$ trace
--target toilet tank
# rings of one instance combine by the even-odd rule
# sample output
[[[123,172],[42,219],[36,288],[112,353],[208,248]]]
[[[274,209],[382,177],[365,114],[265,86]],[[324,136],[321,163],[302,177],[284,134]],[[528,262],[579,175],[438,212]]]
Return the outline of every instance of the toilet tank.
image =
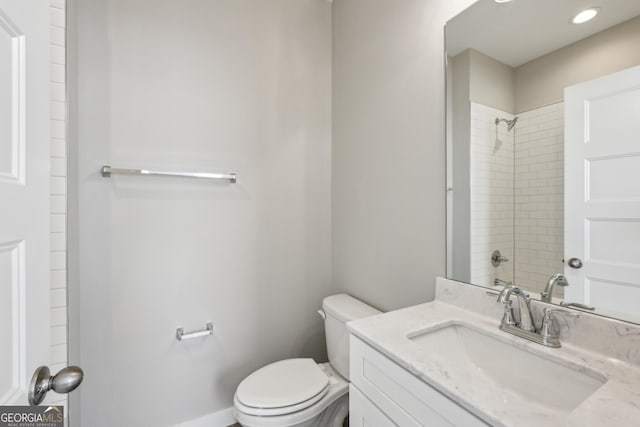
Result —
[[[322,306],[325,316],[325,330],[327,349],[330,364],[345,378],[349,380],[349,333],[346,326],[347,322],[382,313],[370,306],[346,294],[338,294],[324,298]]]

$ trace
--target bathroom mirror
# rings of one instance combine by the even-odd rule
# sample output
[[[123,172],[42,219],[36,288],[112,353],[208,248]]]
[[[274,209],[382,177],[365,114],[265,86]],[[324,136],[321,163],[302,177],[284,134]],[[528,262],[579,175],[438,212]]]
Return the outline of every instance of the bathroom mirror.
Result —
[[[614,178],[603,179],[598,184],[605,200],[628,201],[629,218],[609,222],[575,217],[575,200],[580,197],[580,191],[566,192],[567,170],[577,170],[573,165],[586,160],[575,155],[566,136],[565,109],[569,106],[564,89],[579,93],[596,79],[611,83],[633,77],[633,70],[640,65],[640,0],[480,0],[448,22],[445,28],[447,69],[447,277],[479,286],[496,287],[511,281],[538,299],[552,274],[563,273],[570,279],[568,287],[554,286],[553,303],[578,303],[593,309],[594,313],[640,323],[640,175],[640,140],[635,137],[636,153],[600,158],[616,160],[602,163],[602,177],[621,175],[624,189]],[[606,126],[616,125],[611,136],[630,135],[640,122],[640,89],[622,91],[616,102],[626,102],[627,109],[613,102],[605,110],[612,113]],[[594,18],[582,23],[573,23],[579,13],[588,9]],[[629,280],[607,275],[616,269],[627,271]],[[574,231],[576,224],[588,233],[586,240]],[[595,177],[595,162],[590,170]],[[582,250],[574,249],[580,242]]]

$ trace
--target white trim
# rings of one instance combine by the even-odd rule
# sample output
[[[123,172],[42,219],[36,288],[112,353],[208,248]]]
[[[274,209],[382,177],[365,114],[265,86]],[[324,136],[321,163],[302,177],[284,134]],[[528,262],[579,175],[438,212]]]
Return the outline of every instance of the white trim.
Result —
[[[237,421],[233,414],[233,407],[230,407],[223,410],[192,420],[177,425],[174,427],[227,427],[236,423]]]

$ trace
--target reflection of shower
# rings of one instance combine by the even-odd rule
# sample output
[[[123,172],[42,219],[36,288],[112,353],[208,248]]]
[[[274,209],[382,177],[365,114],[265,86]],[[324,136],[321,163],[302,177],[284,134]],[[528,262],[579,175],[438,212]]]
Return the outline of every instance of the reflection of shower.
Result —
[[[498,152],[502,146],[503,142],[499,137],[498,131],[498,127],[500,122],[506,122],[509,132],[513,129],[515,125],[518,120],[518,116],[516,116],[511,120],[503,118],[495,118],[495,144],[493,149],[494,155]]]
[[[502,118],[497,118],[495,119],[495,123],[496,127],[498,126],[500,122],[504,122],[506,123],[508,127],[508,131],[511,131],[515,125],[518,120],[518,116],[514,117],[514,119],[510,120],[509,120]]]

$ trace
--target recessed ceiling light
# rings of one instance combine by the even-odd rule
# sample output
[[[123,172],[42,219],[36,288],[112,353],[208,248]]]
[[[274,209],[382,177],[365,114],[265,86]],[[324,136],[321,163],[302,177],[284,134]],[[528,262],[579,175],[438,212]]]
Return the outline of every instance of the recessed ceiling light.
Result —
[[[512,1],[510,0],[493,0],[497,3],[506,3]]]
[[[590,8],[580,12],[572,19],[572,23],[577,24],[581,24],[591,20],[596,17],[600,10],[599,8]]]

